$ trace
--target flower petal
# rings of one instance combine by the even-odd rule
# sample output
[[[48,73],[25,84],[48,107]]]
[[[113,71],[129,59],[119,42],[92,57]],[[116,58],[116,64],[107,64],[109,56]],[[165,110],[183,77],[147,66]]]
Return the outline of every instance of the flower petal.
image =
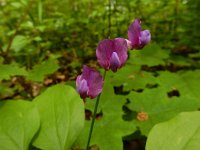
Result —
[[[121,63],[119,59],[118,54],[115,52],[113,52],[110,60],[110,67],[113,72],[116,72],[119,67],[120,67]]]
[[[77,90],[79,93],[81,97],[81,98],[85,99],[87,96],[87,95],[89,88],[87,84],[87,81],[81,77],[83,76],[81,75],[80,74],[77,78],[76,83]]]
[[[128,57],[128,48],[126,40],[122,38],[117,38],[113,41],[116,42],[114,44],[115,46],[114,47],[115,51],[117,54],[119,58],[120,62],[120,66],[118,67],[120,67],[124,64],[125,64],[126,61]]]
[[[140,34],[141,30],[141,26],[140,25],[141,21],[138,19],[137,19],[129,26],[128,31],[128,38],[131,42],[132,44],[132,48],[138,47],[140,43],[139,39],[141,32]]]
[[[140,41],[141,45],[141,47],[143,47],[150,42],[151,38],[151,35],[149,30],[143,30],[145,31],[141,31]]]
[[[97,60],[101,67],[105,68],[107,71],[109,68],[110,58],[112,54],[112,53],[114,50],[114,46],[113,41],[109,39],[106,39],[104,40],[99,43],[97,48],[96,51]]]

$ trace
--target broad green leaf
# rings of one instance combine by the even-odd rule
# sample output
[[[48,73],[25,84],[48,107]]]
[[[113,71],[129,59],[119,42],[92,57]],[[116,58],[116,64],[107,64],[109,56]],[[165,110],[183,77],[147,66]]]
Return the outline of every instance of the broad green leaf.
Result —
[[[199,144],[200,138],[200,114],[199,110],[194,112],[185,112],[181,113],[175,117],[168,121],[155,125],[150,132],[148,138],[146,148],[148,150],[157,150],[155,149],[164,150],[170,150],[168,149],[175,150],[196,150],[200,149],[200,142]]]
[[[116,150],[121,150],[123,149],[123,145],[122,138],[124,135],[129,134],[136,130],[136,126],[128,121],[124,121],[122,117],[123,116],[123,112],[122,107],[126,102],[126,101],[125,97],[119,95],[115,95],[112,87],[110,84],[109,80],[106,80],[105,83],[101,98],[100,99],[99,112],[101,109],[102,113],[102,116],[98,119],[95,122],[94,128],[91,141],[90,146],[95,145],[97,145],[100,149],[101,150],[107,150],[111,149]],[[86,121],[85,127],[79,139],[75,145],[79,147],[79,146],[85,148],[87,143],[87,140],[91,123],[91,121]],[[92,106],[90,102],[89,101],[90,107],[87,106],[88,102],[87,101],[86,107],[92,111],[93,111],[94,108],[90,106]],[[91,100],[87,100],[95,103],[96,100]]]
[[[27,77],[29,80],[42,82],[45,76],[46,75],[50,74],[56,71],[59,67],[59,66],[56,60],[54,59],[48,59],[50,60],[45,61],[40,64],[35,65],[31,71],[29,72]]]
[[[161,49],[159,46],[154,43],[152,44],[150,44],[145,47],[141,50],[134,50],[130,52],[130,57],[128,61],[129,63],[143,65],[153,66],[161,64],[164,64],[164,60],[168,58],[169,56],[169,51]]]
[[[154,125],[160,122],[166,121],[180,112],[185,111],[190,111],[197,110],[200,106],[200,102],[194,98],[192,97],[174,97],[170,98],[167,96],[167,92],[163,88],[159,87],[160,88],[150,89],[146,89],[141,93],[132,92],[126,97],[128,98],[130,102],[127,106],[133,111],[137,112],[138,113],[144,112],[148,115],[148,119],[143,121],[136,118],[132,118],[133,120],[133,124],[137,125],[140,129],[142,133],[143,134],[148,135],[149,132]]]
[[[181,89],[184,93],[186,95],[194,97],[198,100],[200,99],[200,95],[199,88],[200,90],[200,85],[198,81],[200,78],[200,70],[196,70],[194,71],[180,72],[180,74],[179,75],[184,82],[185,83],[184,87],[181,88]]]
[[[182,71],[178,73],[162,72],[158,73],[160,74],[157,81],[158,81],[158,84],[162,86],[162,87],[166,89],[166,92],[169,92],[170,90],[174,90],[174,89],[179,91],[181,96],[188,97],[192,97],[198,100],[200,98],[200,94],[199,90],[200,88],[200,84],[197,82],[200,77],[200,70],[197,70],[193,71]]]
[[[41,126],[40,131],[33,144],[35,146],[42,149],[53,150],[66,150],[70,149],[70,148],[76,139],[83,127],[84,123],[84,105],[82,100],[74,89],[70,86],[68,86],[60,84],[61,85],[56,85],[47,89],[46,91],[39,96],[34,99],[34,101],[38,107],[41,118]]]
[[[130,91],[134,89],[136,90],[146,88],[144,87],[148,84],[155,84],[156,82],[156,78],[150,73],[143,71],[140,70],[140,66],[136,66],[132,64],[128,64],[122,68],[115,74],[113,74],[113,78],[110,79],[112,84],[115,86],[118,86],[123,85],[124,89],[122,90],[126,91]]]
[[[199,92],[198,92],[200,87],[197,81],[200,76],[200,70],[195,70],[197,71],[193,71],[181,72],[178,74],[167,72],[167,71],[158,73],[160,74],[157,78],[158,88],[150,89],[146,89],[141,93],[131,92],[127,97],[130,101],[131,102],[127,105],[132,111],[136,111],[137,113],[144,112],[148,114],[148,119],[145,121],[139,121],[138,119],[134,118],[133,117],[134,124],[135,124],[140,127],[141,130],[143,134],[147,135],[150,130],[155,124],[166,120],[169,119],[180,112],[185,111],[191,111],[196,110],[200,107],[200,103],[199,99],[200,97]],[[173,96],[175,97],[168,97],[168,93],[174,90],[179,93],[179,97]]]
[[[20,100],[14,101],[8,100],[10,101],[1,101],[0,104],[0,149],[3,150],[28,150],[29,145],[32,139],[38,130],[39,129],[40,121],[38,110],[32,102],[24,101]]]
[[[26,76],[27,74],[26,70],[24,68],[20,68],[17,64],[0,64],[0,80],[6,79],[6,80],[10,79],[11,76],[19,75]]]

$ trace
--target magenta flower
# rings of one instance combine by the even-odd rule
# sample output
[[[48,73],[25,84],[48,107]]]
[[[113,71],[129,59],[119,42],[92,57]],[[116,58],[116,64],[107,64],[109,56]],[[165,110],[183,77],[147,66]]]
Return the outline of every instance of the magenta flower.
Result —
[[[102,67],[106,70],[112,69],[111,70],[114,72],[116,72],[118,68],[122,67],[122,65],[124,65],[128,57],[127,50],[128,52],[128,49],[127,44],[125,39],[121,38],[115,38],[114,40],[108,39],[106,39],[102,41],[99,43],[97,48],[96,51],[97,60],[101,67]]]
[[[151,38],[151,35],[149,30],[143,30],[142,32],[141,27],[141,25],[140,27],[141,21],[138,19],[137,19],[129,26],[128,31],[128,37],[127,44],[130,49],[141,49],[150,42]]]
[[[102,91],[104,80],[103,82],[103,78],[98,71],[95,70],[84,65],[83,68],[83,73],[77,77],[76,82],[76,86],[77,90],[81,97],[81,98],[85,99],[86,97],[90,97],[92,99],[99,95]]]

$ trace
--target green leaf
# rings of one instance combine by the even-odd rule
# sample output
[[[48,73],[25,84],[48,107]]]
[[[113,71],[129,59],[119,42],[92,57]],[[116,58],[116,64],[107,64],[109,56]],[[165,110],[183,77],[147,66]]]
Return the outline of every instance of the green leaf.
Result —
[[[196,70],[194,71],[180,72],[180,74],[179,75],[184,82],[185,83],[184,88],[182,85],[182,90],[185,95],[190,96],[196,98],[199,102],[200,96],[200,91],[199,93],[200,85],[198,81],[200,78],[200,70]]]
[[[84,105],[82,100],[75,90],[70,86],[66,86],[61,84],[60,85],[56,85],[47,89],[46,91],[39,96],[34,99],[34,101],[38,107],[41,118],[41,128],[39,133],[34,142],[33,145],[42,149],[55,150],[68,150],[72,145],[76,139],[83,127],[84,123]]]
[[[137,89],[135,90],[146,88],[144,87],[148,84],[155,84],[156,82],[156,78],[150,73],[143,71],[140,70],[140,66],[135,66],[131,64],[127,64],[126,66],[122,68],[115,74],[113,74],[113,78],[110,78],[112,85],[117,86],[123,85],[124,89],[122,90],[126,91],[130,91],[134,89]]]
[[[199,90],[200,86],[197,81],[200,76],[200,70],[191,71],[176,73],[171,73],[166,71],[164,72],[160,72],[157,78],[158,87],[153,89],[146,89],[141,93],[131,92],[127,97],[130,102],[127,106],[133,111],[138,113],[143,112],[148,113],[148,119],[144,121],[141,121],[136,118],[132,118],[134,123],[139,127],[143,134],[148,135],[149,132],[154,125],[160,122],[165,121],[169,119],[179,113],[183,111],[192,111],[196,110],[200,107],[200,103],[199,99],[200,97]],[[172,91],[176,91],[179,93],[179,97],[174,96],[170,98],[168,95]]]
[[[50,59],[46,61],[45,61],[40,64],[35,65],[32,70],[28,73],[27,79],[34,81],[37,81],[42,82],[45,76],[46,75],[50,74],[56,71],[59,67],[59,66],[56,59]]]
[[[150,133],[148,137],[146,148],[148,150],[157,150],[155,149],[164,150],[170,150],[168,149],[175,150],[196,150],[200,149],[200,142],[199,144],[200,136],[200,111],[195,111],[197,112],[187,112],[181,113],[172,119],[163,123],[158,124],[154,126]]]
[[[24,76],[28,74],[27,73],[25,69],[24,68],[20,68],[17,64],[0,64],[0,80],[6,79],[6,80],[10,79],[11,76],[20,75]]]
[[[153,66],[155,65],[164,64],[164,59],[168,58],[169,56],[169,51],[161,49],[159,46],[153,43],[154,44],[150,44],[145,47],[141,50],[136,51],[136,50],[131,51],[130,53],[130,57],[128,61],[129,63],[143,65]]]
[[[149,132],[154,125],[160,122],[166,121],[167,120],[173,117],[180,112],[185,111],[190,111],[197,110],[200,106],[200,104],[198,100],[197,100],[192,97],[174,97],[170,98],[167,96],[167,92],[163,88],[159,87],[160,88],[150,89],[146,89],[141,93],[132,92],[126,97],[128,98],[130,102],[127,106],[133,111],[135,111],[138,113],[143,112],[147,113],[148,117],[148,119],[143,121],[139,120],[136,118],[132,118],[133,120],[133,124],[137,125],[140,129],[142,133],[143,134],[148,135]]]
[[[197,99],[199,102],[200,94],[199,90],[200,88],[200,84],[197,82],[200,77],[200,70],[197,70],[193,71],[182,71],[178,73],[162,72],[158,73],[160,74],[157,81],[159,82],[157,83],[167,90],[167,92],[174,89],[179,90],[181,96]]]
[[[8,100],[10,101],[1,101],[0,104],[0,142],[0,149],[3,150],[28,150],[29,145],[33,137],[36,133],[39,128],[40,123],[39,114],[37,109],[33,103],[31,102],[19,100],[18,101],[14,101]]]
[[[20,51],[30,42],[28,38],[22,35],[18,35],[14,38],[11,48],[12,49],[16,52],[19,52]]]

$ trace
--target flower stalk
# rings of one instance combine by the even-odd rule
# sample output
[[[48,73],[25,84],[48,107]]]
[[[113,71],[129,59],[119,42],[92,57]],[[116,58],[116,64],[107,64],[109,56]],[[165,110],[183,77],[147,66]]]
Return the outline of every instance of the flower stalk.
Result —
[[[99,101],[101,96],[101,94],[99,94],[97,98],[94,110],[92,118],[92,120],[89,133],[88,140],[86,148],[86,150],[89,150],[90,142],[92,135],[93,130],[95,121],[98,108]],[[103,77],[104,81],[105,81],[106,74],[106,70],[105,69]]]

